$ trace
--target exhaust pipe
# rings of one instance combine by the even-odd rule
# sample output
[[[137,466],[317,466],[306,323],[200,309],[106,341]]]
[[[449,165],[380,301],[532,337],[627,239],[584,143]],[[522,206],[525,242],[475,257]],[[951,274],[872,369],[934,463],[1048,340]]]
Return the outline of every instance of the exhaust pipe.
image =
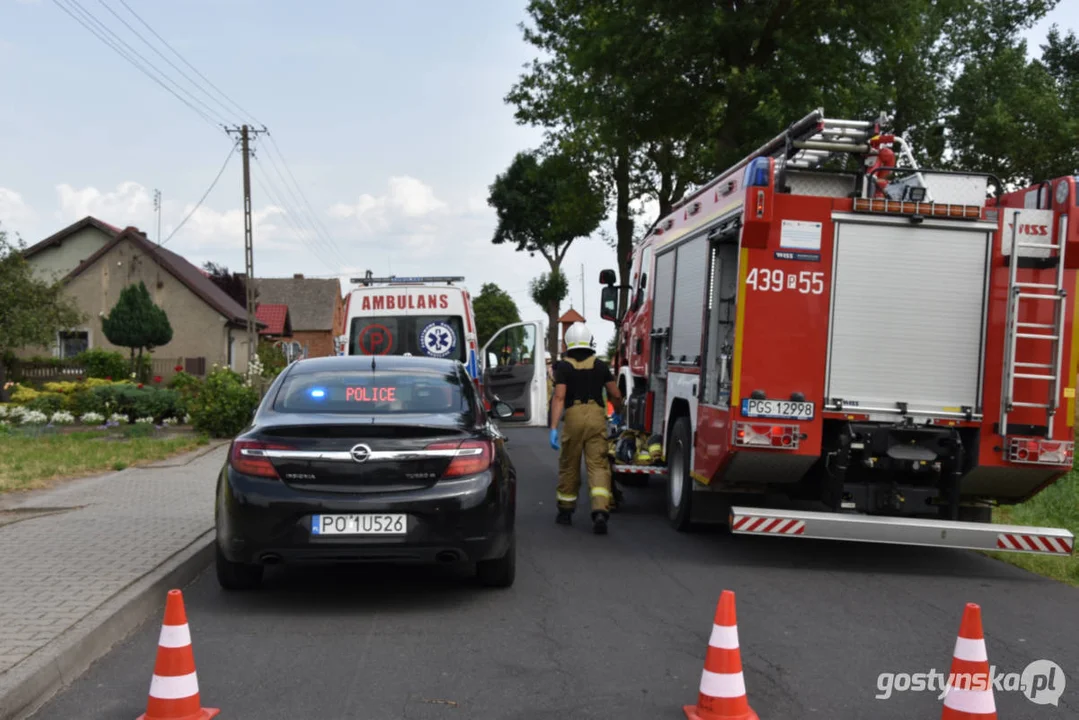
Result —
[[[261,562],[266,565],[277,565],[282,563],[282,558],[278,555],[274,553],[266,553],[259,557]]]
[[[450,564],[460,560],[460,556],[458,552],[449,550],[440,551],[436,556],[436,562],[443,564]]]

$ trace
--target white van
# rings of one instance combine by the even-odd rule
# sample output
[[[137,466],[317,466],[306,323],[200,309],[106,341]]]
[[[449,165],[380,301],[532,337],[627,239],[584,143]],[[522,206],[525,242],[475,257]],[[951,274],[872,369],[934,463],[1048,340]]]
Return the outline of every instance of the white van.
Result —
[[[373,277],[369,270],[365,277],[352,279],[353,289],[346,298],[344,334],[338,338],[338,354],[359,355],[412,355],[455,359],[463,364],[487,405],[495,397],[514,407],[514,416],[501,422],[534,426],[547,426],[547,384],[544,358],[545,324],[542,320],[517,323],[500,328],[482,349],[477,347],[476,325],[471,296],[466,288],[453,284],[464,281],[464,277]]]

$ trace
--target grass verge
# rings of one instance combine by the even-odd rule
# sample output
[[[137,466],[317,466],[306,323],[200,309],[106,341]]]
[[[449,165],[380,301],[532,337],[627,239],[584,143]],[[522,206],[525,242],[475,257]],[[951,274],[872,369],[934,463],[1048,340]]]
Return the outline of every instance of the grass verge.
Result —
[[[1025,503],[1013,506],[997,508],[994,513],[994,522],[1030,526],[1064,528],[1079,536],[1079,471],[1074,470],[1066,476]],[[988,553],[994,557],[1025,569],[1079,587],[1079,557],[1075,556],[1057,557],[1016,553]]]
[[[26,490],[44,487],[54,480],[77,477],[112,470],[119,470],[139,464],[157,461],[208,443],[204,437],[190,435],[173,435],[165,437],[155,437],[140,433],[118,435],[104,431],[87,431],[68,434],[42,434],[0,433],[0,493],[15,490]]]

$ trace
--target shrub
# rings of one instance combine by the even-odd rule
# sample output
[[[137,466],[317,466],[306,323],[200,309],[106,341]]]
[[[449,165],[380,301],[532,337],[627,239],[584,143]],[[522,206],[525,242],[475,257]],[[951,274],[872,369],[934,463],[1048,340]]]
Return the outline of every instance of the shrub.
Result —
[[[27,410],[39,412],[47,416],[50,416],[64,409],[65,405],[65,396],[59,393],[38,393],[34,398],[22,404]]]
[[[89,349],[77,355],[75,361],[84,366],[88,378],[126,378],[130,372],[130,362],[119,352],[97,349]]]
[[[58,411],[53,414],[50,419],[50,422],[55,425],[69,425],[75,423],[75,417],[70,413],[62,411]]]
[[[145,417],[150,417],[159,422],[165,418],[183,416],[187,411],[187,402],[177,391],[152,387],[141,387],[128,383],[118,383],[91,388],[86,396],[79,396],[80,402],[77,412],[94,412],[104,415],[121,414],[130,421]]]
[[[10,402],[21,405],[29,402],[41,394],[36,390],[28,386],[17,384],[11,388],[10,395]]]
[[[192,400],[190,406],[190,415],[193,426],[197,431],[207,433],[215,437],[232,437],[239,433],[250,423],[252,414],[259,404],[258,392],[244,384],[246,379],[228,368],[216,369],[208,375],[197,397]]]
[[[105,418],[102,414],[94,412],[88,412],[83,414],[79,418],[80,422],[85,425],[99,425],[105,422]]]
[[[199,378],[184,371],[178,371],[168,384],[169,389],[177,391],[184,397],[189,400],[197,395],[203,383]]]

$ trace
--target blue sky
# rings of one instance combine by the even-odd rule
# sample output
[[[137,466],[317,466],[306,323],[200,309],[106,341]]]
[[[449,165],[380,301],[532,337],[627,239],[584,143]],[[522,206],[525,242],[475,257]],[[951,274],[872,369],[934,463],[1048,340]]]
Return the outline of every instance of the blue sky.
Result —
[[[313,275],[346,277],[369,268],[380,274],[463,274],[474,291],[490,280],[511,292],[526,318],[542,316],[528,296],[528,280],[547,269],[544,262],[489,243],[495,217],[486,204],[487,186],[519,150],[540,144],[540,131],[518,126],[503,98],[534,51],[520,39],[525,0],[269,1],[244,0],[124,1],[217,87],[269,128],[281,154],[261,139],[254,168],[255,272],[261,276]],[[162,238],[167,238],[210,185],[231,147],[232,141],[94,37],[58,6],[78,4],[151,62],[191,89],[176,72],[108,11],[110,7],[194,79],[200,79],[159,43],[118,0],[0,0],[0,223],[32,243],[88,213],[119,226],[134,224],[156,237],[152,190],[163,192]],[[241,271],[243,266],[240,161],[235,155],[211,195],[167,245],[199,265],[210,259]],[[578,241],[566,257],[574,306],[581,308],[581,264],[585,270],[585,311],[602,347],[612,329],[596,315],[599,269],[615,265],[613,252],[598,238]],[[1029,35],[1036,45],[1053,20],[1065,28],[1079,28],[1079,1],[1066,0]],[[307,219],[302,197],[284,187],[294,175],[318,220]],[[200,95],[230,124],[246,119],[239,111],[222,109]]]

